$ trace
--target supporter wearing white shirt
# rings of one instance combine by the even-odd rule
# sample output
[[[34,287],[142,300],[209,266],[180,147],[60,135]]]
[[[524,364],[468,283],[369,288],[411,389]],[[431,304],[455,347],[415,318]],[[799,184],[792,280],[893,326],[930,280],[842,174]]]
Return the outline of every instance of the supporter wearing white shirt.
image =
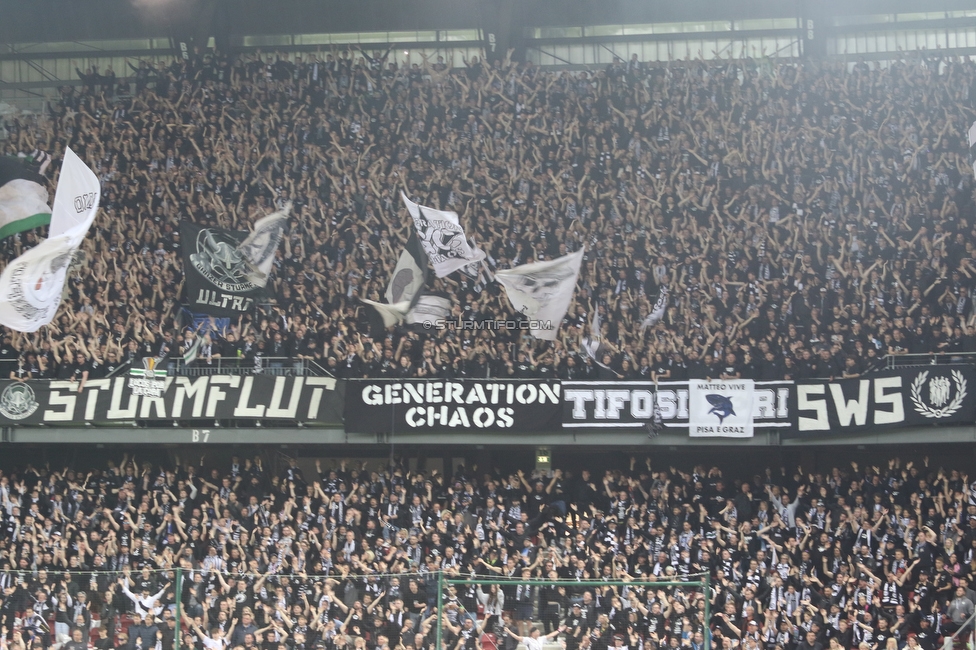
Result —
[[[513,638],[520,640],[525,645],[527,650],[542,650],[543,646],[543,639],[550,638],[554,638],[565,630],[565,626],[561,626],[547,635],[541,635],[540,629],[533,627],[530,632],[530,636],[522,637],[516,634],[506,627],[505,632]]]
[[[128,589],[128,577],[124,577],[119,579],[123,592],[134,604],[135,611],[144,617],[147,613],[151,613],[155,616],[159,616],[163,610],[163,606],[158,603],[160,599],[170,585],[168,582],[159,592],[154,595],[150,595],[147,589],[143,589],[141,595],[135,594]]]

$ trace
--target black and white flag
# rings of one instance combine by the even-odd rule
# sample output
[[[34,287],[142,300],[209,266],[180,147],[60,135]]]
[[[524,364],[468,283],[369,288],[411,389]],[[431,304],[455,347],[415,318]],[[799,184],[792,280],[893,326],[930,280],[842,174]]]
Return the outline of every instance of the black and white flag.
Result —
[[[405,248],[401,254],[395,267],[385,294],[388,303],[393,304],[403,301],[411,301],[423,287],[427,278],[427,257],[415,233],[411,233]]]
[[[455,212],[437,210],[414,203],[401,192],[402,199],[414,223],[422,246],[437,277],[442,278],[472,263],[484,259],[484,252],[471,247],[460,224],[458,216]]]
[[[440,292],[423,292],[416,302],[404,318],[407,325],[423,325],[447,319],[451,316],[452,303],[447,294]]]
[[[496,271],[495,279],[505,287],[508,297],[515,310],[523,314],[534,323],[530,327],[530,331],[535,337],[546,340],[555,340],[559,326],[568,309],[574,293],[584,252],[583,249],[550,261],[526,264],[510,269]]]
[[[237,248],[250,271],[247,277],[254,284],[261,287],[266,286],[268,278],[274,263],[276,252],[282,238],[292,204],[288,203],[283,210],[267,215],[256,222],[250,235]]]
[[[662,319],[666,312],[668,291],[666,287],[662,286],[658,299],[653,306],[650,313],[641,324],[641,332],[655,325]]]
[[[361,302],[368,306],[367,316],[370,325],[371,335],[375,338],[381,337],[386,329],[396,326],[404,320],[409,312],[411,307],[411,301],[401,301],[397,303],[391,304],[382,303],[366,299],[361,299]]]
[[[382,336],[383,331],[404,321],[421,300],[428,275],[427,256],[416,235],[411,233],[405,248],[398,260],[385,294],[388,303],[382,303],[366,299],[361,300],[369,308],[368,317],[373,337]],[[416,322],[422,323],[424,318]]]
[[[249,237],[249,233],[218,228],[205,228],[183,220],[180,224],[180,236],[183,255],[188,308],[191,312],[223,317],[235,316],[253,309],[256,300],[265,295],[264,287],[256,282],[254,277],[254,267],[242,249],[242,245]]]
[[[610,353],[609,349],[602,340],[601,327],[598,308],[594,308],[590,324],[590,330],[588,335],[584,335],[582,341],[582,346],[589,357],[602,367],[609,369],[602,361],[604,354]]]

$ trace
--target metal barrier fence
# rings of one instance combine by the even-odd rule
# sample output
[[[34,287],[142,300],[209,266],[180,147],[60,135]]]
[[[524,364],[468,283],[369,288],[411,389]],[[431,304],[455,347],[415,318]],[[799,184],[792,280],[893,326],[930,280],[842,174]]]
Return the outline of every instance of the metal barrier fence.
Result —
[[[171,366],[168,374],[179,376],[238,375],[251,375],[262,374],[276,376],[305,376],[310,375],[323,376],[318,372],[321,368],[305,359],[282,357],[258,357],[252,360],[248,360],[237,358],[216,358],[209,361],[198,359],[190,364],[185,364],[183,360],[178,358],[169,362]]]
[[[886,355],[884,359],[884,369],[890,369],[905,367],[910,367],[934,365],[976,365],[976,353],[970,352],[944,353],[940,354],[926,353],[921,353]]]
[[[321,377],[332,376],[329,372],[313,361],[307,359],[283,357],[264,357],[251,360],[235,358],[216,358],[209,361],[198,359],[190,364],[185,364],[182,358],[168,359],[160,362],[159,369],[169,376],[253,375],[288,376],[317,376]],[[18,360],[0,360],[0,379],[7,379],[17,372],[19,365]],[[132,366],[126,361],[105,376],[112,377],[127,374]]]

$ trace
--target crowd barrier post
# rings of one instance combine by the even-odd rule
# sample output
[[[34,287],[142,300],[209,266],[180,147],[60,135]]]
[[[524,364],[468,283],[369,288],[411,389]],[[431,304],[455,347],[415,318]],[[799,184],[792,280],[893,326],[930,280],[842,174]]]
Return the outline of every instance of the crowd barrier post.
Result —
[[[182,625],[181,614],[182,580],[183,576],[181,567],[175,568],[175,617],[176,621],[174,646],[174,650],[180,650],[181,640],[182,635],[181,630]]]
[[[437,610],[436,638],[435,649],[442,650],[442,629],[443,615],[444,581],[444,573],[441,569],[438,573],[437,586],[437,597],[436,604]]]

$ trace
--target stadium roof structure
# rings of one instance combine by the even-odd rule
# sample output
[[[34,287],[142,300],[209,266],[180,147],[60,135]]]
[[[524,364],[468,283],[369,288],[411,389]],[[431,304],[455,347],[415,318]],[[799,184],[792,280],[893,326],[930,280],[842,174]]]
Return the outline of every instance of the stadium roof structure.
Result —
[[[686,21],[791,17],[828,19],[833,17],[959,11],[973,10],[972,0],[740,0],[694,0],[686,2],[669,2],[662,0],[360,0],[110,0],[31,0],[24,2],[7,1],[3,3],[3,19],[0,23],[0,44],[31,43],[99,39],[137,38],[160,36],[162,31],[191,27],[236,36],[263,34],[333,33],[365,31],[455,29],[474,27],[505,4],[517,11],[520,24],[526,27],[552,27],[577,25],[636,24]]]

